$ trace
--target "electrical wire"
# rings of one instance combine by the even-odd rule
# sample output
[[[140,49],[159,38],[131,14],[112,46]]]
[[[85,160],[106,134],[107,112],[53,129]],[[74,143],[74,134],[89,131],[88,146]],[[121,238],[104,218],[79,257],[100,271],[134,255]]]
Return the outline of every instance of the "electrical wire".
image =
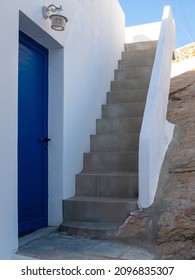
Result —
[[[189,31],[189,34],[187,31],[186,33],[189,37],[190,40],[194,41],[194,40],[189,24],[188,19],[185,12],[182,0],[180,0],[180,3],[182,10],[186,23],[187,27]]]
[[[175,20],[175,21],[178,25],[183,31],[187,36],[189,40],[193,42],[194,40],[190,27],[185,11],[182,1],[183,0],[180,0],[180,4],[182,11],[186,24],[187,27],[189,31],[189,33],[186,29],[174,15],[173,7],[172,10],[173,16]],[[165,0],[161,0],[161,1],[163,5],[168,5],[165,2]],[[178,3],[177,0],[176,3]]]

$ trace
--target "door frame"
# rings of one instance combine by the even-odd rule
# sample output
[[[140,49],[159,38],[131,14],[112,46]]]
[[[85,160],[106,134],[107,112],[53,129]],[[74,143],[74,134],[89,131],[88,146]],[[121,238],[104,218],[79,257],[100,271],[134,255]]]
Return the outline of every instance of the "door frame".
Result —
[[[63,117],[64,105],[64,48],[55,38],[46,32],[32,20],[21,11],[19,11],[19,30],[24,33],[35,41],[47,48],[49,52],[48,54],[49,58],[48,71],[49,72],[48,79],[48,134],[52,140],[49,144],[48,155],[48,226],[57,226],[61,224],[62,220],[62,207],[63,191],[64,175],[63,168],[64,156],[63,152],[64,142],[64,121]]]
[[[19,48],[21,43],[22,44],[31,50],[41,55],[43,60],[42,62],[43,68],[42,77],[42,81],[43,88],[41,92],[42,94],[42,101],[43,101],[41,109],[42,113],[41,115],[43,123],[42,126],[43,129],[41,137],[48,137],[48,50],[34,40],[30,37],[21,31],[19,31]],[[42,216],[36,219],[36,223],[31,220],[21,223],[19,228],[20,228],[19,234],[24,234],[29,231],[32,226],[32,230],[35,230],[41,227],[44,227],[48,225],[48,150],[44,152],[43,148],[44,143],[39,143],[42,147],[42,151],[41,155],[42,159],[42,180],[41,184],[43,193],[42,202]],[[18,164],[18,172],[22,170],[19,169],[19,161]],[[19,63],[20,61],[20,52],[18,53],[19,57]],[[18,101],[18,105],[20,109],[20,104]],[[20,64],[18,64],[19,70],[20,68]],[[21,194],[18,193],[21,199]],[[18,122],[18,129],[20,125]],[[20,190],[19,185],[18,186],[18,190]],[[18,100],[19,102],[19,95]]]

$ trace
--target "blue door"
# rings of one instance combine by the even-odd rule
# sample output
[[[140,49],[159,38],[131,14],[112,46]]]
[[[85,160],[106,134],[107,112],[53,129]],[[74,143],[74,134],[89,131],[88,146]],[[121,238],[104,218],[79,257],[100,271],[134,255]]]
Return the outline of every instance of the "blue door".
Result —
[[[48,138],[48,50],[21,32],[19,33],[19,64],[18,109],[18,213],[19,235],[22,235],[40,228],[47,226],[48,216],[48,148],[47,144]]]

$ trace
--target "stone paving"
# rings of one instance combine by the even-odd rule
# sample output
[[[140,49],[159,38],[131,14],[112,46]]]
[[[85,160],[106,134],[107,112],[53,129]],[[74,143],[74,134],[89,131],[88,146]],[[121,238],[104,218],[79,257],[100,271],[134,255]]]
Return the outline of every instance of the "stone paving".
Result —
[[[121,240],[114,239],[110,240],[102,240],[88,239],[79,237],[69,236],[61,232],[54,228],[46,228],[33,233],[27,236],[20,238],[19,243],[19,250],[15,253],[14,259],[30,259],[53,260],[111,260],[148,260],[157,259],[157,256],[152,252],[145,248],[133,246]]]

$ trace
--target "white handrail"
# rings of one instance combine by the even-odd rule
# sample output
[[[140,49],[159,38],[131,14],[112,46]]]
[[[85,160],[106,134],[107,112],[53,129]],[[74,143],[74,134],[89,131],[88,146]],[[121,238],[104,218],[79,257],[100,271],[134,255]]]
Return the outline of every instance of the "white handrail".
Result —
[[[138,206],[141,208],[146,208],[152,205],[158,185],[159,176],[165,153],[172,138],[174,126],[166,120],[170,82],[172,57],[175,47],[175,28],[170,6],[165,6],[163,14],[161,28],[151,78],[146,103],[140,136],[139,147],[139,189]]]

